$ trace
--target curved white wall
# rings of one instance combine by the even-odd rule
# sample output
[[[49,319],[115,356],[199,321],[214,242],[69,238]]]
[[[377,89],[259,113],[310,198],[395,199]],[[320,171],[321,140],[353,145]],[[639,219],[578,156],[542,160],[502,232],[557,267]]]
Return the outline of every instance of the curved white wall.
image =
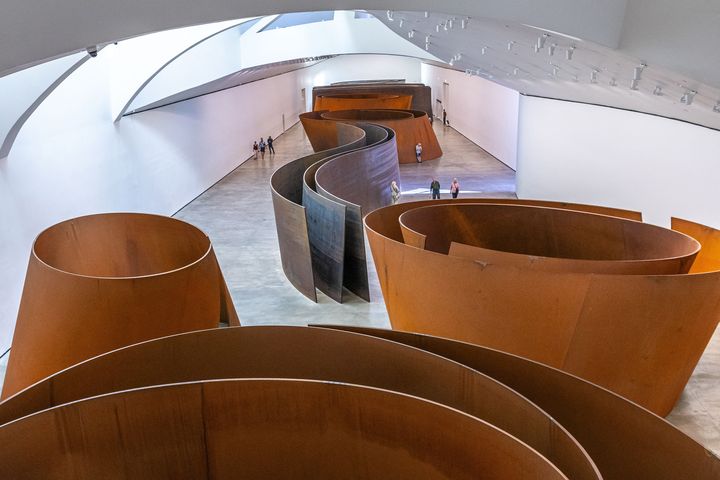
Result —
[[[629,111],[569,102],[522,96],[520,100],[517,182],[518,197],[600,204],[643,211],[645,221],[667,226],[672,215],[720,228],[720,132],[703,127],[664,118]]]

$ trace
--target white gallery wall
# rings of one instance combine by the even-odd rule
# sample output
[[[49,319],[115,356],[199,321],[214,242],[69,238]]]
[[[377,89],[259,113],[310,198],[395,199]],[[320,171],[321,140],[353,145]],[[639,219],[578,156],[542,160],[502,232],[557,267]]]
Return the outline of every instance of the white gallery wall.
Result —
[[[0,161],[0,353],[10,346],[19,301],[32,242],[39,232],[53,224],[72,217],[101,212],[135,211],[171,215],[250,157],[253,139],[282,133],[283,115],[288,127],[296,122],[298,114],[305,110],[300,92],[305,87],[309,100],[313,86],[333,81],[375,78],[419,78],[420,61],[401,57],[353,56],[352,60],[338,57],[307,68],[126,117],[114,124],[112,114],[111,55],[103,55],[102,50],[96,58],[91,59],[74,72],[49,95],[22,128],[8,157]]]
[[[431,86],[434,106],[438,98],[447,110],[448,120],[453,128],[510,167],[516,170],[518,115],[519,96],[518,92],[476,76],[472,76],[457,71],[423,63],[421,73],[421,82]],[[436,115],[441,115],[441,111],[436,111]],[[442,98],[447,93],[449,98]],[[447,86],[443,87],[444,82]]]
[[[520,100],[517,181],[517,193],[520,198],[532,198],[606,205],[642,211],[646,222],[669,226],[670,216],[676,216],[720,228],[720,132],[711,129],[661,117],[604,107],[523,96]]]

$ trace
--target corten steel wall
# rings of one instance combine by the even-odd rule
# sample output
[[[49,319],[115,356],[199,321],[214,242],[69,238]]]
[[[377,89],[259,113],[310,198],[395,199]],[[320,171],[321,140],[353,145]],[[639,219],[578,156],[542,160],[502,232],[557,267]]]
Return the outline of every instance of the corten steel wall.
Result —
[[[303,180],[304,172],[315,163],[343,152],[364,146],[366,142],[365,133],[361,128],[344,124],[337,124],[333,126],[335,133],[333,141],[334,148],[295,160],[277,169],[271,177],[271,190],[282,265],[285,275],[295,288],[311,300],[316,301],[316,288],[306,208],[303,204]]]
[[[598,479],[596,468],[583,449],[564,428],[536,406],[500,383],[459,364],[420,350],[372,337],[334,330],[299,327],[270,327],[264,326],[195,332],[143,343],[106,354],[55,375],[0,404],[0,425],[29,414],[81,399],[123,390],[163,384],[227,378],[296,378],[357,384],[408,394],[455,408],[489,423],[525,442],[557,466],[571,479]],[[344,358],[352,358],[353,362],[339,361]]]
[[[502,251],[487,259],[443,254],[404,244],[399,222],[400,215],[417,207],[445,203],[441,201],[400,204],[374,211],[364,219],[383,293],[393,328],[455,338],[518,354],[562,369],[610,389],[664,416],[672,409],[717,325],[720,313],[720,265],[710,263],[705,274],[609,274],[572,271],[572,259],[564,270],[558,258],[553,259],[556,268],[543,269],[541,265],[529,268],[516,262],[502,263]],[[697,260],[708,265],[707,259],[716,259],[720,246],[720,233],[706,231]],[[677,257],[677,250],[669,249],[669,257]],[[658,227],[645,226],[651,234]],[[690,248],[681,255],[692,255]],[[530,255],[525,263],[534,263]],[[661,264],[669,261],[658,257]],[[463,225],[453,227],[459,231]]]
[[[329,96],[347,94],[374,94],[407,95],[412,96],[412,105],[409,109],[424,111],[431,121],[433,117],[431,88],[423,84],[411,84],[396,82],[384,83],[370,83],[354,82],[350,84],[338,84],[326,86],[318,86],[313,88],[313,105],[315,105],[318,96]]]
[[[338,143],[338,135],[337,126],[331,121],[325,120],[321,117],[323,112],[306,112],[299,116],[300,121],[306,133],[313,132],[313,135],[308,134],[308,138],[314,151],[318,153],[327,150],[335,148],[344,144]]]
[[[312,112],[312,115],[319,113],[323,119],[339,121],[347,123],[368,122],[382,125],[392,129],[395,133],[400,163],[416,163],[416,147],[417,143],[422,143],[422,160],[433,160],[442,156],[442,150],[426,114],[422,111],[412,110],[346,110],[344,111],[322,112]],[[309,137],[320,137],[326,133],[319,129],[305,130]]]
[[[335,138],[323,142],[328,145],[347,144],[329,151],[321,152],[296,160],[278,169],[271,179],[275,212],[283,268],[290,282],[311,300],[317,301],[315,287],[340,303],[343,299],[343,287],[369,302],[369,292],[362,217],[362,206],[344,200],[343,193],[334,190],[337,196],[328,194],[317,181],[314,174],[321,169],[332,172],[336,161],[353,162],[358,169],[350,175],[356,181],[360,178],[365,180],[355,183],[372,185],[364,192],[378,196],[365,202],[374,207],[390,203],[389,186],[391,181],[400,178],[393,132],[383,126],[359,123],[357,127],[339,122],[315,119],[310,121],[325,131],[331,131],[322,123],[334,123]],[[362,144],[350,133],[359,128],[364,134]],[[356,198],[356,192],[348,190],[349,194]]]
[[[561,424],[577,439],[596,464],[604,480],[633,480],[640,479],[675,480],[683,478],[700,480],[720,478],[720,459],[668,422],[651,412],[603,388],[562,371],[522,357],[480,346],[458,341],[414,333],[357,327],[338,326],[325,327],[371,335],[418,348],[463,364],[508,386],[537,405]]]
[[[376,109],[407,110],[412,108],[412,95],[367,94],[339,94],[335,95],[330,95],[316,96],[313,111],[320,111],[349,110],[354,109]]]
[[[79,217],[52,226],[38,236],[32,249],[3,389],[4,398],[49,375],[98,354],[137,342],[170,334],[214,327],[221,323],[240,324],[209,239],[202,231],[187,223],[167,217],[143,214],[116,213]]]
[[[150,471],[165,478],[257,478],[268,474],[274,478],[379,478],[391,474],[396,478],[514,478],[567,478],[576,480],[715,479],[720,475],[720,460],[660,417],[625,399],[577,377],[527,359],[477,345],[411,333],[355,327],[292,327],[268,326],[205,330],[152,340],[101,355],[53,375],[0,404],[0,440],[8,447],[0,453],[0,474],[7,478],[111,478],[121,473],[143,477]],[[317,450],[332,456],[332,461],[318,460]]]
[[[179,479],[218,478],[255,479],[259,478],[330,479],[421,478],[425,479],[522,478],[530,471],[535,479],[566,479],[551,463],[517,439],[486,423],[451,408],[411,396],[361,386],[303,380],[245,380],[235,379],[168,385],[116,393],[62,406],[12,423],[0,429],[0,439],[8,446],[0,451],[0,476],[13,479],[44,478],[51,472],[53,478],[175,478]]]

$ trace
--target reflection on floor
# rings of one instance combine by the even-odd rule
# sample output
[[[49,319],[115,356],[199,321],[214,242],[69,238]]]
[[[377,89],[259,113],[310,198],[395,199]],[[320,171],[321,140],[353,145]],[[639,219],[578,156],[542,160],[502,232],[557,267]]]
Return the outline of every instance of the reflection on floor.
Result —
[[[249,160],[178,213],[176,217],[189,221],[204,230],[211,238],[242,322],[246,325],[277,324],[303,325],[308,322],[390,327],[372,262],[369,263],[372,302],[367,303],[358,299],[340,305],[319,293],[319,304],[310,302],[289,284],[281,269],[268,180],[272,172],[284,163],[311,152],[311,148],[300,126],[295,125],[275,141],[276,155]],[[461,196],[488,197],[515,197],[515,172],[450,128],[435,123],[435,129],[445,154],[440,160],[401,165],[401,185],[404,192],[403,201],[429,198],[429,184],[436,176],[446,191],[453,177],[457,177],[461,185]],[[712,450],[720,453],[720,337],[716,334],[677,406],[668,419]]]

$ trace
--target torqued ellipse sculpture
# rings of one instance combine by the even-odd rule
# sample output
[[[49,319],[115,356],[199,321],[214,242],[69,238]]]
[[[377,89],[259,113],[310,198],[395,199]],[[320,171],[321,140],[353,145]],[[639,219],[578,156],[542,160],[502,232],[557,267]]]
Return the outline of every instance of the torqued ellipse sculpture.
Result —
[[[417,334],[355,327],[293,327],[269,326],[216,329],[175,335],[128,346],[82,362],[41,381],[0,404],[0,475],[4,478],[303,478],[452,478],[615,480],[692,478],[696,480],[719,479],[720,460],[684,434],[649,411],[602,388],[564,372],[521,357],[467,343]]]
[[[206,234],[190,224],[164,216],[133,213],[113,213],[79,217],[55,225],[42,232],[33,244],[3,389],[3,399],[51,374],[96,355],[137,342],[171,334],[215,327],[220,324],[239,325],[239,321],[210,241]]]
[[[663,416],[673,408],[720,319],[720,265],[717,261],[720,237],[717,231],[681,220],[673,220],[674,231],[626,219],[577,211],[581,206],[551,209],[547,206],[493,205],[488,201],[508,204],[514,201],[486,200],[413,202],[383,208],[366,215],[365,226],[393,328],[452,338],[513,353],[561,369],[612,390]]]

